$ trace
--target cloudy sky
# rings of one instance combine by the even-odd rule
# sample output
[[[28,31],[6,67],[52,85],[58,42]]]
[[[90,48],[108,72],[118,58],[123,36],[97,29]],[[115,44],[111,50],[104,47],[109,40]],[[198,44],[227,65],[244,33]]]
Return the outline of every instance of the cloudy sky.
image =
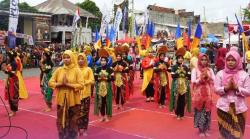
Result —
[[[134,0],[135,4],[135,9],[138,10],[142,10],[146,9],[147,5],[152,4],[152,5],[156,4],[157,6],[161,6],[170,8],[181,9],[187,9],[187,11],[193,11],[196,13],[194,14],[199,14],[201,15],[201,19],[203,19],[203,7],[205,7],[205,10],[207,21],[211,22],[215,22],[226,21],[226,17],[228,16],[229,18],[229,22],[235,22],[235,18],[234,14],[236,13],[238,16],[240,12],[240,8],[244,8],[247,7],[247,6],[250,1],[250,0]],[[105,5],[111,9],[112,3],[117,0],[106,0],[103,2],[104,0],[91,0],[95,2],[100,9],[104,9]],[[45,1],[46,0],[19,0],[20,2],[24,2],[24,1],[33,6]],[[74,3],[85,1],[83,0],[68,0]]]

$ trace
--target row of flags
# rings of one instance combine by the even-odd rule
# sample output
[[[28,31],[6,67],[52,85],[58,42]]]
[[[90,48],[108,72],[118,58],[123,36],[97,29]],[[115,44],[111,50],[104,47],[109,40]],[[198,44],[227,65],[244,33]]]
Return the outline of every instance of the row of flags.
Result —
[[[201,24],[199,21],[196,28],[195,35],[191,44],[191,23],[189,20],[188,25],[188,30],[187,35],[185,31],[182,33],[184,34],[182,34],[180,26],[180,23],[177,24],[176,33],[175,32],[176,45],[177,49],[178,49],[184,46],[185,45],[186,45],[188,49],[192,49],[198,47],[199,44],[202,36],[202,29]]]
[[[189,20],[188,25],[188,34],[186,34],[185,30],[183,33],[181,32],[180,23],[177,24],[176,32],[175,34],[176,44],[177,50],[185,45],[187,46],[187,48],[191,50],[191,49],[196,48],[199,46],[203,32],[202,27],[200,22],[198,22],[195,33],[194,37],[191,43],[191,23]],[[238,31],[239,33],[242,37],[242,42],[244,49],[244,51],[247,51],[248,49],[248,39],[247,39],[245,34],[243,28],[242,24],[239,21],[237,15],[235,15],[237,21],[238,27]]]

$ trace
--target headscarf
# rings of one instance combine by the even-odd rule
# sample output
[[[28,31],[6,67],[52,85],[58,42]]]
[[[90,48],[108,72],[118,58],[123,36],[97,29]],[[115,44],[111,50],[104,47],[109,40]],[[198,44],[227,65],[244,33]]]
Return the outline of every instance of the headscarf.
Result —
[[[65,65],[65,63],[63,67],[66,69],[70,69],[76,67],[77,65],[76,59],[74,58],[74,54],[71,50],[67,50],[63,53],[62,57],[65,55],[69,55],[70,59],[70,64],[69,65]]]
[[[87,58],[85,54],[83,53],[79,53],[78,55],[78,59],[81,55],[83,57],[83,61],[84,61],[83,67],[87,67],[88,65]]]
[[[198,57],[199,55],[199,48],[195,48],[191,50],[192,56],[193,57]]]
[[[219,48],[217,54],[217,60],[219,58],[223,58],[224,59],[225,58],[227,53],[227,49],[225,48]]]
[[[225,58],[227,53],[227,49],[225,48],[219,48],[217,54],[216,62],[215,65],[216,65],[218,70],[220,70],[224,69],[225,65]]]
[[[237,72],[243,69],[242,67],[241,58],[238,52],[233,49],[231,49],[226,55],[226,59],[231,56],[236,60],[236,67],[233,69],[229,69],[226,63],[225,66],[225,67],[223,71],[223,76],[222,80],[224,85],[228,83],[231,78],[234,78],[232,79],[236,82],[238,80],[239,76],[237,73],[239,73]]]
[[[233,74],[237,73],[239,70],[242,70],[242,67],[241,58],[238,52],[233,49],[229,51],[226,55],[226,59],[230,56],[232,56],[236,61],[237,66],[233,69],[229,69],[227,66],[227,64],[225,64],[225,66],[224,70],[226,73]]]
[[[201,72],[203,72],[209,65],[209,59],[207,55],[202,53],[199,55],[198,63],[198,67]],[[201,62],[203,57],[206,57],[207,61],[207,64],[205,65],[204,66]]]

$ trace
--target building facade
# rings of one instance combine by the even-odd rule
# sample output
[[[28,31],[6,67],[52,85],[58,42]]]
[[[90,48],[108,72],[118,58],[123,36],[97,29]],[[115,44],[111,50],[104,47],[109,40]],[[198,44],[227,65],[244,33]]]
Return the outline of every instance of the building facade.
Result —
[[[170,8],[161,7],[153,5],[149,5],[147,8],[148,10],[148,14],[150,19],[154,22],[155,26],[155,32],[162,31],[166,31],[168,34],[168,36],[173,36],[175,33],[178,22],[180,25],[181,29],[183,29],[187,28],[188,23],[190,20],[193,27],[197,24],[200,19],[200,15],[194,15],[194,12],[186,12],[186,10],[185,9],[177,10]]]
[[[54,42],[59,42],[63,44],[65,44],[71,42],[73,33],[75,35],[77,31],[81,37],[83,36],[81,43],[82,42],[88,43],[92,42],[92,36],[91,32],[92,32],[90,28],[88,28],[88,21],[90,18],[95,19],[96,17],[92,14],[78,7],[74,4],[70,2],[67,0],[48,0],[34,7],[38,10],[43,12],[47,12],[52,14],[51,21],[51,41]],[[75,14],[77,9],[78,9],[81,19],[79,23],[78,22],[78,27],[83,27],[80,29],[76,30],[72,25],[74,17]]]
[[[51,19],[52,15],[50,13],[38,12],[20,12],[19,15],[17,30],[17,33],[19,33],[31,36],[35,42],[40,41],[50,41],[50,33]],[[0,24],[6,24],[6,26],[3,26],[2,31],[6,31],[8,30],[8,26],[9,10],[5,9],[0,9],[0,17],[1,19]],[[25,38],[25,35],[24,38],[17,38],[17,44],[27,43],[28,45],[28,39]],[[3,22],[3,23],[1,22],[2,20]]]

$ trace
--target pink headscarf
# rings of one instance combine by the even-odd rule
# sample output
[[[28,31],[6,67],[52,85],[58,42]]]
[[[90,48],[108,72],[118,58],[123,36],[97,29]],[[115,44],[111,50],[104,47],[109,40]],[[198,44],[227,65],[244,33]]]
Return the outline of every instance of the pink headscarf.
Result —
[[[227,84],[228,81],[232,78],[233,78],[235,82],[238,80],[239,76],[237,73],[239,73],[237,72],[243,69],[242,64],[241,58],[238,52],[237,53],[237,49],[233,49],[235,48],[231,49],[230,50],[226,55],[226,59],[230,56],[232,56],[236,61],[237,66],[233,69],[230,69],[228,68],[226,63],[225,62],[225,67],[223,71],[223,83],[224,85]]]
[[[206,68],[209,66],[209,59],[207,55],[202,53],[199,55],[198,62],[198,68],[202,73],[205,69]],[[202,65],[201,60],[202,62],[202,57],[206,57],[207,59],[208,60],[206,65],[204,65],[206,66]]]

